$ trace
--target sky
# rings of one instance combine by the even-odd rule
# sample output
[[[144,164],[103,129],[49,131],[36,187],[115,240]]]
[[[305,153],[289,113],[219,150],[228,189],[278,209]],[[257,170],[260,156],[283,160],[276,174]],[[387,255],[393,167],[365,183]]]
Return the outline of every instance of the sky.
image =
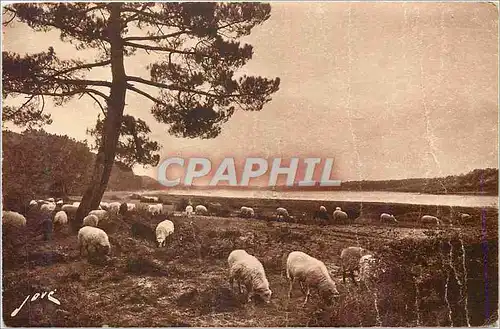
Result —
[[[254,56],[244,68],[245,73],[281,79],[280,89],[261,112],[237,111],[217,138],[209,140],[176,138],[169,135],[167,126],[155,121],[150,112],[151,102],[133,93],[127,93],[125,113],[139,116],[149,124],[152,130],[151,137],[162,145],[161,158],[197,156],[215,159],[234,157],[241,162],[248,156],[273,157],[307,157],[334,158],[332,178],[344,180],[362,180],[399,179],[413,177],[434,177],[465,173],[476,168],[498,167],[498,12],[495,5],[488,3],[391,3],[387,2],[317,3],[290,3],[271,3],[271,17],[263,24],[254,28],[251,35],[242,40],[254,46]],[[61,58],[77,58],[90,61],[93,57],[92,51],[76,51],[72,45],[60,42],[58,32],[34,32],[18,22],[4,29],[3,49],[23,54],[46,50],[51,45]],[[60,107],[46,106],[55,121],[44,128],[49,132],[68,135],[79,140],[90,139],[85,130],[93,126],[100,109],[90,98],[82,97]],[[126,73],[148,78],[146,66],[159,55],[139,53],[126,61]],[[92,71],[87,77],[111,80],[110,73],[108,69]],[[156,177],[156,168],[135,166],[134,173]]]

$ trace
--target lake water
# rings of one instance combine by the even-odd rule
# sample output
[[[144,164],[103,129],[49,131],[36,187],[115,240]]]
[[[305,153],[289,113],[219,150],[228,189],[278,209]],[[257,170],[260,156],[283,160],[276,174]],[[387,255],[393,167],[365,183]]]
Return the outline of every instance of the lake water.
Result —
[[[259,198],[282,199],[305,200],[361,202],[374,202],[429,205],[455,206],[470,207],[491,207],[498,208],[498,196],[470,195],[452,195],[454,194],[441,195],[396,192],[374,191],[375,192],[365,191],[361,192],[357,191],[278,191],[238,190],[221,190],[189,190],[149,191],[144,194],[163,194],[182,195],[205,196],[222,197],[245,198]]]

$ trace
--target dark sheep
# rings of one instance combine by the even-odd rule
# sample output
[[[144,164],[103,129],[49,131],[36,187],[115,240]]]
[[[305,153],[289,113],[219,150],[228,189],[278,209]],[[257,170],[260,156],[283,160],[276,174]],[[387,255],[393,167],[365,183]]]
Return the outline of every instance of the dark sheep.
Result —
[[[119,210],[119,214],[121,215],[125,215],[127,213],[128,209],[127,202],[126,204],[125,202],[121,204]]]

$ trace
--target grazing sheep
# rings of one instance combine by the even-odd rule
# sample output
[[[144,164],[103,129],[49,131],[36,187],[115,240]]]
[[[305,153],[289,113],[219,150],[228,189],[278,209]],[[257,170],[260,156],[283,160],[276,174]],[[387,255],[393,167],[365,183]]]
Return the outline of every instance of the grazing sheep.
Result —
[[[290,218],[290,216],[287,210],[288,209],[286,209],[282,207],[278,207],[276,210],[276,217],[278,220],[282,219],[286,219]]]
[[[126,214],[128,210],[128,206],[127,203],[122,203],[119,208],[119,213],[120,215],[124,215]]]
[[[68,218],[67,213],[61,210],[56,213],[53,219],[53,223],[55,226],[59,226],[66,225],[68,222]]]
[[[108,211],[112,214],[117,215],[119,213],[120,205],[122,205],[118,202],[111,202],[108,207]]]
[[[156,204],[152,205],[148,205],[147,212],[153,215],[161,214],[163,207],[163,205],[161,204]]]
[[[429,215],[423,215],[420,220],[422,224],[434,224],[438,226],[442,225],[441,224],[441,222],[437,217]]]
[[[78,241],[80,252],[80,256],[84,255],[84,251],[86,251],[89,257],[96,256],[109,255],[111,247],[109,241],[108,235],[101,229],[95,227],[89,226],[84,226],[79,230],[78,235]]]
[[[244,218],[253,218],[255,215],[254,209],[250,207],[242,206],[240,210],[240,216]]]
[[[380,216],[380,222],[385,223],[392,223],[397,224],[398,222],[394,215],[389,214],[385,213],[382,213]]]
[[[21,228],[26,226],[26,218],[22,215],[19,213],[12,211],[3,211],[2,214],[2,225],[12,227]]]
[[[168,220],[164,220],[157,225],[156,230],[156,240],[158,244],[158,247],[162,247],[166,245],[166,241],[167,237],[174,233],[174,225],[172,221]]]
[[[272,292],[269,288],[269,284],[262,263],[257,258],[243,250],[233,250],[230,254],[228,258],[229,272],[230,270],[229,278],[230,276],[229,282],[231,290],[233,290],[233,284],[235,280],[241,294],[242,292],[241,284],[243,284],[246,288],[247,292],[247,302],[251,302],[253,295],[257,295],[265,302],[269,304]]]
[[[87,216],[83,219],[83,226],[91,226],[96,227],[98,226],[99,218],[95,215],[91,214]]]
[[[327,210],[325,206],[320,206],[318,211],[314,214],[314,219],[318,218],[320,219],[327,220],[329,219]]]
[[[100,222],[102,220],[108,218],[109,214],[108,215],[108,211],[104,210],[93,210],[89,212],[88,215],[93,215],[97,217]]]
[[[156,197],[143,196],[139,199],[143,202],[149,202],[147,203],[152,202],[150,203],[154,202],[158,202],[160,198]]]
[[[333,213],[333,219],[334,223],[347,223],[349,222],[349,218],[346,212],[343,211],[339,208],[341,207],[337,207],[335,211]]]
[[[187,216],[189,217],[193,214],[194,210],[192,206],[191,205],[187,205],[189,206],[186,206],[185,211]]]
[[[339,293],[334,282],[331,277],[324,263],[317,259],[299,251],[293,251],[288,256],[286,263],[286,273],[287,277],[290,282],[288,297],[291,298],[291,294],[295,281],[299,282],[301,290],[306,296],[302,307],[306,305],[310,295],[310,289],[312,288],[316,289],[323,300],[324,301],[329,304],[333,301],[333,298],[339,295]]]
[[[207,215],[208,213],[208,209],[203,205],[198,205],[195,207],[195,211],[196,215]]]
[[[56,208],[56,204],[54,203],[45,203],[47,204],[43,204],[40,208],[40,211],[44,212],[49,213],[55,210]]]
[[[136,204],[134,203],[127,203],[127,211],[132,212],[130,211],[135,211],[136,209]]]
[[[78,206],[66,204],[61,207],[61,210],[65,212],[68,216],[72,216],[76,215],[77,209],[78,211]]]
[[[359,247],[346,247],[341,252],[341,267],[343,279],[344,284],[346,281],[346,272],[349,272],[353,283],[356,284],[356,281],[354,275],[354,271],[359,271],[359,262],[361,257],[370,253],[369,251],[363,248]]]

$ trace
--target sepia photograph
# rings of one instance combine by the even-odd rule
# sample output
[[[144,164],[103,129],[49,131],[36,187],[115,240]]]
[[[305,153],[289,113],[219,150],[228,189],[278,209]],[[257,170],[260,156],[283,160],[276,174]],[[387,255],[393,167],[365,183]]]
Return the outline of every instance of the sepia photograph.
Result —
[[[498,310],[499,26],[499,1],[455,2],[358,1],[328,2],[2,2],[2,179],[1,327],[498,327]]]

